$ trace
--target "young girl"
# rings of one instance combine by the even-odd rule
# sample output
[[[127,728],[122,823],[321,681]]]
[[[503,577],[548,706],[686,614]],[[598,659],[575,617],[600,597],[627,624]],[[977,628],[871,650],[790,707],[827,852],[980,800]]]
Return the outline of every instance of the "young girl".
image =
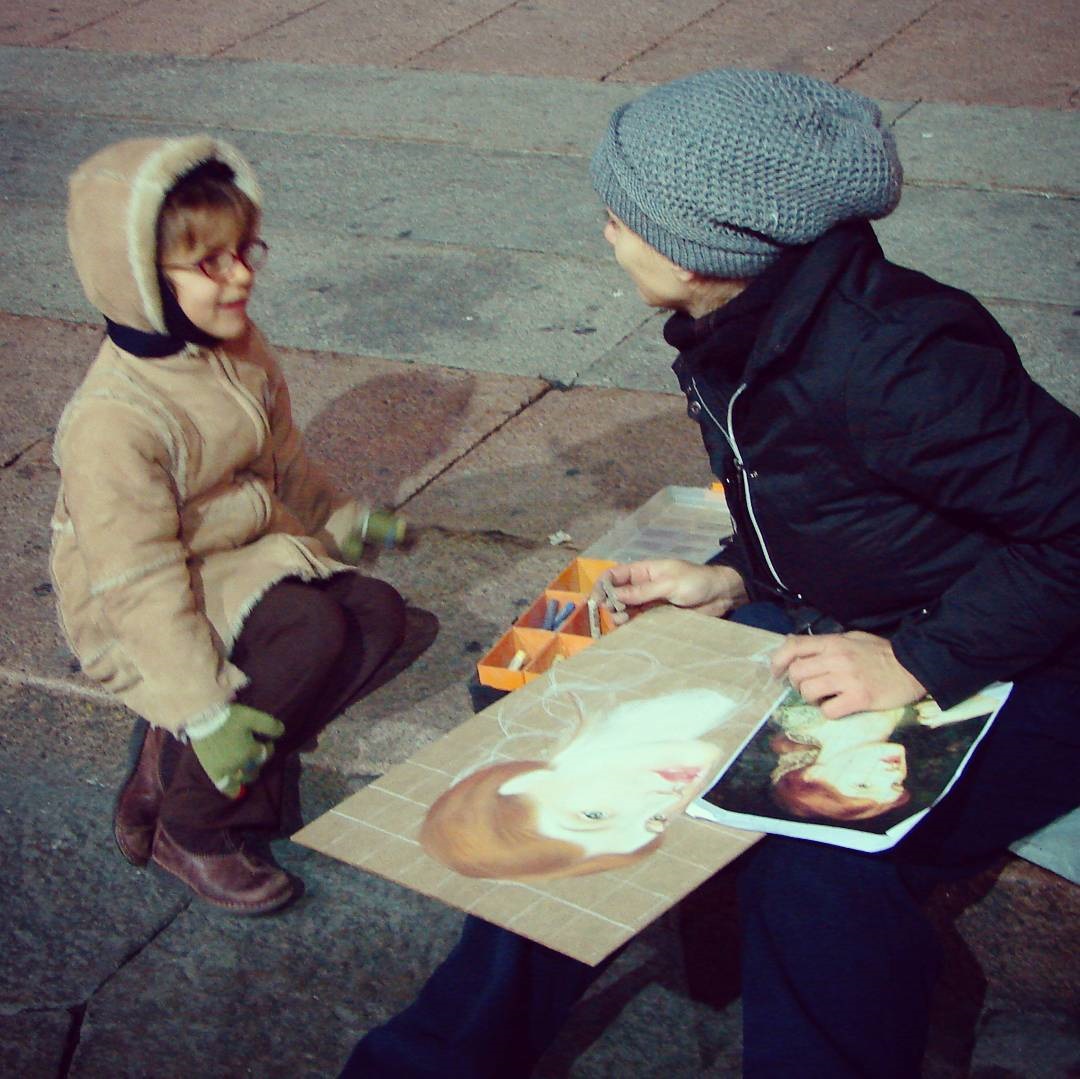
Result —
[[[307,456],[292,420],[286,383],[266,342],[248,318],[247,305],[268,249],[259,236],[260,193],[250,168],[233,148],[207,136],[123,141],[94,154],[71,177],[68,220],[70,252],[87,296],[106,318],[106,336],[87,375],[63,412],[55,438],[55,459],[62,477],[54,515],[51,567],[63,630],[86,673],[150,723],[135,766],[117,802],[113,833],[124,856],[138,866],[152,860],[211,903],[242,915],[268,912],[288,903],[297,889],[287,873],[241,848],[242,833],[279,827],[285,759],[320,728],[368,689],[403,639],[404,605],[396,590],[349,567],[359,550],[365,510],[339,494]]]
[[[631,701],[582,722],[570,742],[547,761],[511,761],[487,766],[459,780],[432,805],[422,827],[420,841],[429,854],[466,876],[510,879],[548,878],[589,874],[632,863],[658,847],[667,826],[710,784],[722,759],[721,748],[703,737],[722,724],[734,707],[728,698],[711,690],[684,690],[651,700]]]

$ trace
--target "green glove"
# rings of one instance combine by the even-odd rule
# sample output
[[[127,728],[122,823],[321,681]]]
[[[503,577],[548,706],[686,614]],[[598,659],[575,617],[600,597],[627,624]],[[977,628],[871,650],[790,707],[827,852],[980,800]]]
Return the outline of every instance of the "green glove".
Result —
[[[263,765],[274,752],[272,740],[281,736],[285,729],[282,723],[267,713],[239,704],[231,704],[225,724],[211,734],[200,738],[192,738],[191,745],[200,763],[215,786],[228,797],[235,798],[241,794],[243,786],[254,781]],[[253,737],[256,733],[264,736],[272,741],[263,741]]]
[[[391,549],[404,541],[407,529],[407,525],[404,518],[388,510],[376,509],[369,509],[362,512],[358,525],[339,546],[343,560],[355,565],[361,560],[366,545],[379,546]]]

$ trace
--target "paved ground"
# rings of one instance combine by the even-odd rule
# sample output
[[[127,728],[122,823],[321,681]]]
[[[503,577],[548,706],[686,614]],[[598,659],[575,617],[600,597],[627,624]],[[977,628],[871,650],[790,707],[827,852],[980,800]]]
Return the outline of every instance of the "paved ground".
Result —
[[[286,357],[298,413],[312,443],[349,485],[403,508],[419,529],[415,548],[380,558],[376,570],[441,621],[438,641],[410,672],[340,719],[304,766],[299,808],[307,820],[469,714],[466,683],[478,654],[571,555],[545,538],[563,528],[580,550],[665,483],[706,483],[705,464],[671,377],[657,319],[641,306],[607,255],[586,161],[612,107],[650,84],[719,63],[800,69],[876,96],[895,125],[909,181],[899,211],[879,228],[889,254],[977,293],[1015,336],[1030,370],[1073,409],[1080,407],[1076,354],[1078,135],[1074,8],[1063,0],[897,0],[891,5],[689,0],[650,5],[620,0],[461,0],[439,4],[239,0],[226,10],[208,0],[81,0],[40,6],[0,0],[0,227],[6,266],[0,278],[0,773],[6,914],[0,938],[0,1073],[21,1076],[332,1076],[355,1038],[408,1001],[454,938],[461,918],[450,910],[281,841],[276,856],[308,881],[308,895],[284,916],[253,922],[231,920],[192,902],[169,878],[129,868],[112,848],[107,819],[123,769],[130,721],[73,675],[53,620],[45,557],[54,478],[47,453],[52,424],[100,336],[67,263],[62,226],[65,176],[83,156],[112,139],[148,132],[211,130],[233,140],[253,161],[267,189],[272,265],[260,279],[257,317]],[[1049,920],[1067,926],[1076,892],[1021,861],[941,907],[952,950],[926,1075],[1067,1075],[1078,1053],[1066,1018],[1078,995],[1063,935],[1038,946]],[[737,987],[722,957],[731,955],[724,882],[717,892],[653,927],[608,973],[543,1066],[545,1076],[737,1076]]]

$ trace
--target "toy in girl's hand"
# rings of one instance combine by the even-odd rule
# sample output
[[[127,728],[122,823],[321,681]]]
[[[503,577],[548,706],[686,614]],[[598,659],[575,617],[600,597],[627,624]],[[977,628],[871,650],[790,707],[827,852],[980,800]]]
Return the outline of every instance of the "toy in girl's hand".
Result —
[[[353,564],[358,563],[367,547],[381,547],[387,549],[392,549],[402,544],[406,538],[407,524],[405,518],[388,510],[367,508],[360,513],[357,525],[341,545],[341,553],[345,560]]]

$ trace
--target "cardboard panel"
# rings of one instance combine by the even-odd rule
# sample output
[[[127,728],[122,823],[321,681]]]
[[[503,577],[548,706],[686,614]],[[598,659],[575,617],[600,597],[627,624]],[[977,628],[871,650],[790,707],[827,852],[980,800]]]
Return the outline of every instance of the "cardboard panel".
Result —
[[[760,835],[686,817],[681,811],[733,757],[777,699],[782,688],[769,674],[768,657],[781,639],[776,635],[664,606],[653,609],[560,662],[358,792],[296,834],[294,841],[468,911],[590,964],[598,962],[757,840]],[[524,832],[490,854],[488,818],[512,804],[525,816]],[[534,860],[533,848],[565,858],[557,867]],[[460,799],[494,777],[488,793],[465,805]]]

